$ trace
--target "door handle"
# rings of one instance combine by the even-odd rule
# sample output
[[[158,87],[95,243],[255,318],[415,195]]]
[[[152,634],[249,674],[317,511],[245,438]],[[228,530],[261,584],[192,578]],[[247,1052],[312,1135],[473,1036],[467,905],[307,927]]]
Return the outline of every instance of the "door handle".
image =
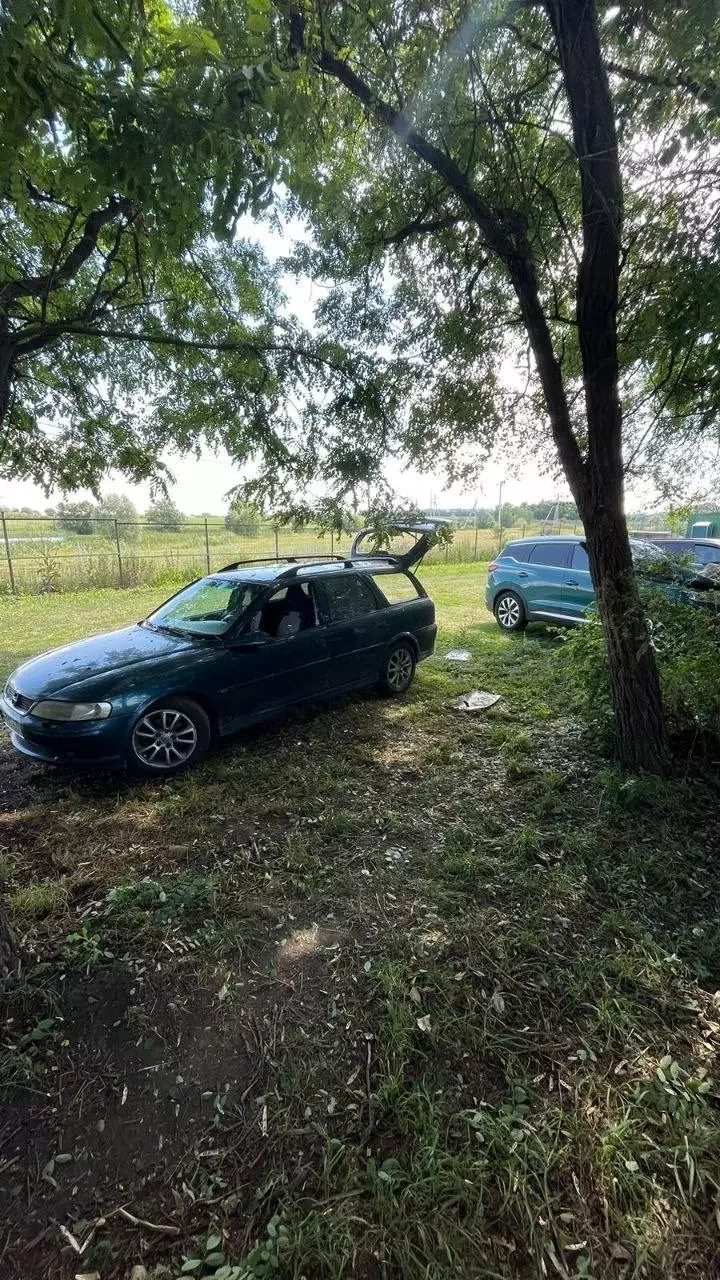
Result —
[[[578,580],[566,579],[565,584],[567,586],[577,587],[579,584]]]
[[[529,576],[528,572],[524,571],[520,571],[517,575],[518,578],[528,578]]]

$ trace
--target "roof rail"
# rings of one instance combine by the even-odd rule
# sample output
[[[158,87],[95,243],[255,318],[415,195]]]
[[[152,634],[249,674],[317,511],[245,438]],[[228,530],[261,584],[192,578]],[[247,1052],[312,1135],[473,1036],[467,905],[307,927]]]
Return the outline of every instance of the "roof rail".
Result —
[[[324,564],[341,564],[345,568],[353,568],[355,566],[353,561],[344,557],[336,556],[331,556],[327,557],[302,557],[303,561],[313,560],[315,564],[320,566]],[[297,563],[282,571],[278,576],[281,579],[289,578],[297,575],[306,565],[306,563]]]
[[[260,564],[281,563],[288,563],[298,568],[302,567],[300,562],[315,561],[325,562],[330,561],[340,561],[347,564],[345,557],[332,555],[322,556],[324,555],[307,554],[309,555],[260,557],[255,557],[230,563],[215,571],[215,574],[233,570],[243,566]]]

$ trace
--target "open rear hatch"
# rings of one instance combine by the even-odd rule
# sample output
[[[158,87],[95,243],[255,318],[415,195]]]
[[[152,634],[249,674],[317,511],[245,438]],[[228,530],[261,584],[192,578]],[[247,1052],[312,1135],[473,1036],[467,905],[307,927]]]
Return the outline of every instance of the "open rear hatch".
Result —
[[[377,530],[371,527],[360,531],[355,537],[351,548],[350,559],[374,559],[391,560],[403,569],[408,569],[418,564],[435,544],[438,533],[450,527],[450,521],[444,519],[428,518],[411,523],[395,523],[388,526],[379,537]],[[393,550],[385,546],[381,548],[377,545],[380,537],[386,542],[394,538],[403,536],[415,538],[411,548]]]

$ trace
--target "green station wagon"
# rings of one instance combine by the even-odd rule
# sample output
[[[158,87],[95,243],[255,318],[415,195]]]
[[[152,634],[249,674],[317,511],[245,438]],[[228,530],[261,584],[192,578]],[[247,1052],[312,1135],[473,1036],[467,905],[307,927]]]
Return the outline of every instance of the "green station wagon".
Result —
[[[413,548],[404,554],[362,552],[369,530],[357,535],[349,558],[297,558],[285,561],[234,563],[189,585],[138,624],[60,648],[30,660],[11,674],[2,696],[2,712],[14,747],[25,756],[50,763],[71,762],[126,766],[148,776],[170,776],[202,760],[212,740],[326,694],[378,685],[387,695],[401,695],[410,687],[417,663],[432,654],[436,637],[435,606],[411,570],[429,548],[438,522],[396,527],[416,538]]]

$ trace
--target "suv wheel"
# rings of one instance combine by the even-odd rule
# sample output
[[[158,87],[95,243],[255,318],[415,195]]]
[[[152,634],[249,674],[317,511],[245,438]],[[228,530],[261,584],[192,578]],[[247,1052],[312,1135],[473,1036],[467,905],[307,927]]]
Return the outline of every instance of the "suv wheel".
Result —
[[[416,666],[416,659],[414,650],[410,642],[402,641],[395,644],[387,655],[382,670],[380,680],[380,690],[388,696],[399,696],[407,691],[411,684],[414,677]]]
[[[132,731],[128,762],[133,771],[146,776],[171,776],[181,772],[201,761],[207,753],[211,736],[210,724],[207,714],[196,702],[186,698],[170,698],[152,707],[139,718]]]
[[[527,625],[527,621],[524,604],[518,595],[512,592],[508,591],[499,594],[494,603],[494,615],[499,626],[502,630],[510,632],[521,630]]]

